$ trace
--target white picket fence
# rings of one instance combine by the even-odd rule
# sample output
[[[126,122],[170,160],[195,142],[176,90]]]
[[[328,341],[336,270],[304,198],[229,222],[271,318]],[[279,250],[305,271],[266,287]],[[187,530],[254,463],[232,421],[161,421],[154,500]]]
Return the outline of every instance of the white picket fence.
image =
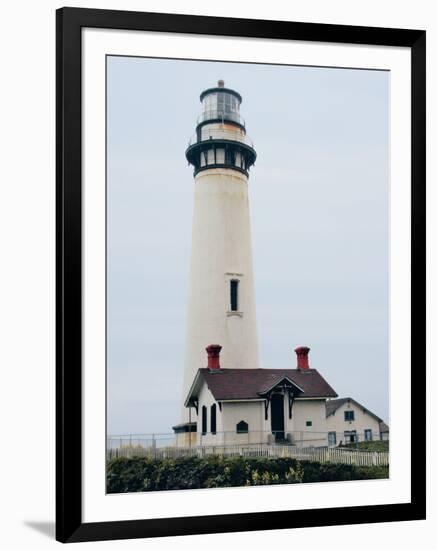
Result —
[[[193,457],[203,457],[212,455],[254,457],[277,458],[293,458],[303,461],[326,463],[348,464],[360,466],[385,466],[389,464],[389,452],[357,450],[333,447],[308,447],[304,448],[288,445],[255,444],[249,445],[205,446],[181,447],[148,447],[129,445],[107,449],[107,459],[122,457],[130,458],[135,456],[148,457],[158,460],[168,458]]]
[[[318,448],[305,448],[291,447],[287,446],[284,455],[278,456],[286,456],[306,461],[325,463],[326,462],[342,464],[348,464],[360,466],[387,466],[389,463],[389,452],[374,451],[358,450],[332,447]]]

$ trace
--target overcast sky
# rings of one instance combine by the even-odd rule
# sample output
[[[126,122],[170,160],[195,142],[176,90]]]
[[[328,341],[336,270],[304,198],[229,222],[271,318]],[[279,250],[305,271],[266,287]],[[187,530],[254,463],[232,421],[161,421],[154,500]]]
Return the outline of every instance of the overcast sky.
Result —
[[[311,366],[318,369],[341,397],[353,397],[388,422],[388,187],[389,183],[388,118],[389,73],[380,71],[110,57],[107,74],[107,143],[108,147],[107,210],[107,308],[108,434],[171,432],[171,426],[178,423],[183,366],[193,199],[193,171],[183,155],[200,109],[199,94],[221,79],[243,96],[241,111],[258,155],[249,183],[260,361],[262,368],[295,368],[295,346],[309,345]]]

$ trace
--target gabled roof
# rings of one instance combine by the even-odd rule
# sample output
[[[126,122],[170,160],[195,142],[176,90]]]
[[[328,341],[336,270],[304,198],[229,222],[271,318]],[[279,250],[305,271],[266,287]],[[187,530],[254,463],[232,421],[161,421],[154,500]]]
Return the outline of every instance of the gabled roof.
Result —
[[[380,421],[379,428],[380,432],[389,432],[389,427],[383,420],[381,423]]]
[[[349,400],[349,398],[340,398],[338,399],[330,400],[326,402],[326,417],[327,417],[333,414],[339,408]]]
[[[267,394],[272,390],[278,386],[278,384],[283,386],[288,387],[292,386],[295,390],[297,390],[299,394],[304,393],[303,388],[298,385],[294,380],[290,379],[290,377],[286,375],[278,375],[280,376],[275,376],[268,380],[267,385],[258,391],[258,395],[263,396]]]
[[[337,397],[336,393],[315,368],[304,371],[300,369],[238,369],[224,368],[217,370],[199,369],[186,401],[186,406],[190,398],[195,397],[200,390],[202,382],[206,383],[209,389],[217,401],[230,400],[243,400],[260,399],[267,392],[283,380],[287,379],[301,391],[300,396],[315,398]]]
[[[353,402],[357,406],[362,409],[367,413],[371,415],[379,422],[383,422],[382,419],[351,397],[345,397],[347,398],[342,398],[326,401],[326,418],[334,414],[336,410],[342,406],[349,401]]]

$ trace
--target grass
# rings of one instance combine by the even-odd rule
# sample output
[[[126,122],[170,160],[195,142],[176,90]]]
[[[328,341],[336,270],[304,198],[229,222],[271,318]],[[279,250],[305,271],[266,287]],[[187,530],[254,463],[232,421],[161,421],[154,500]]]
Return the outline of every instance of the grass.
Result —
[[[389,441],[384,441],[376,440],[374,441],[365,441],[343,445],[346,447],[360,450],[375,451],[383,452],[384,451],[389,451]]]

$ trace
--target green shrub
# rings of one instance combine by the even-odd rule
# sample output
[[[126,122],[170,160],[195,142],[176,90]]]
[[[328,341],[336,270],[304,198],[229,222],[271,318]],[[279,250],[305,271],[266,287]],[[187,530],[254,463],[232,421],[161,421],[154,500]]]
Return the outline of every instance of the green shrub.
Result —
[[[117,493],[187,489],[282,484],[388,478],[388,467],[357,467],[352,465],[302,462],[289,458],[268,459],[264,458],[227,457],[217,455],[203,458],[196,457],[158,460],[142,457],[110,459],[107,464],[107,493]]]

